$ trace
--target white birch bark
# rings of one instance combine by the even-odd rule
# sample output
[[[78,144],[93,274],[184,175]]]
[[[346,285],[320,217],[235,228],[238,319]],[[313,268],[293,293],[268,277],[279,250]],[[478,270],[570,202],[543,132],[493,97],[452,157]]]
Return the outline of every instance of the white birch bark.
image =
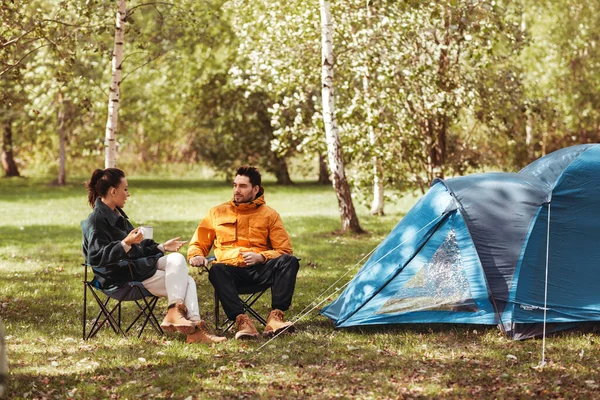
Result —
[[[333,67],[334,62],[333,49],[333,32],[329,0],[320,0],[322,48],[322,91],[323,113],[330,170],[332,174],[332,183],[338,199],[338,204],[341,216],[343,231],[363,232],[358,220],[353,204],[349,186],[345,174],[342,152],[335,115],[334,98]]]
[[[124,50],[124,42],[126,10],[126,0],[117,0],[117,8],[115,28],[114,48],[112,58],[112,74],[108,105],[108,113],[105,136],[105,168],[115,167],[117,158],[116,145],[116,137],[120,96],[120,88],[123,56]]]
[[[381,162],[375,153],[372,157],[373,173],[373,198],[370,211],[372,215],[384,216],[384,186],[382,178],[383,174]],[[372,108],[376,102],[373,99],[371,89],[371,79],[368,61],[364,64],[363,87],[367,108],[367,119],[370,148],[375,149],[377,145],[375,130],[373,126],[374,122],[373,112]],[[366,6],[367,22],[367,30],[370,31],[371,12],[368,0]]]
[[[65,108],[64,99],[62,94],[59,90],[58,97],[58,117],[57,115],[58,122],[59,144],[59,171],[57,179],[57,185],[62,186],[66,184],[66,144],[65,146],[66,139],[64,129],[65,131]]]
[[[373,164],[373,199],[370,211],[372,215],[384,216],[384,184],[381,178],[382,174],[382,167],[381,162],[377,156],[373,156],[372,162]]]
[[[372,155],[373,175],[373,198],[370,211],[372,215],[384,215],[384,186],[382,178],[383,170],[380,159],[376,155]],[[363,77],[363,89],[366,101],[367,109],[367,118],[369,142],[372,149],[375,149],[377,145],[376,134],[375,130],[373,126],[374,121],[372,108],[374,103],[372,100],[370,88],[370,78],[368,66],[365,64],[365,74]]]

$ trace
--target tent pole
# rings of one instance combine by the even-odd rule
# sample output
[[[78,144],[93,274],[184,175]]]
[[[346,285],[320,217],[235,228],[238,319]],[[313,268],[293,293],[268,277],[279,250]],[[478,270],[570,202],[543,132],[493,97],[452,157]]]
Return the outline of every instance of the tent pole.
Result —
[[[542,356],[541,361],[539,366],[542,367],[546,364],[545,358],[546,334],[547,308],[548,282],[549,258],[550,225],[551,207],[550,201],[548,204],[548,209],[547,232],[547,240],[545,274],[545,279],[544,302],[544,312],[543,323],[542,352]]]

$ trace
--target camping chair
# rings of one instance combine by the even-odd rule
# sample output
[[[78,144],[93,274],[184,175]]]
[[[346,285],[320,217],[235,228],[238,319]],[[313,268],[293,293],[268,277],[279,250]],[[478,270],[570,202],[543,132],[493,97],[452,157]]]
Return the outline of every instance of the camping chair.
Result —
[[[265,318],[260,315],[257,311],[251,307],[271,288],[272,284],[265,284],[263,285],[242,286],[237,288],[240,299],[245,312],[251,315],[259,321],[264,326],[266,326],[267,322]],[[227,318],[221,322],[220,319],[220,303],[218,295],[216,291],[214,291],[214,308],[215,328],[223,332],[227,332],[232,328],[235,323]],[[217,259],[213,256],[207,258],[208,263],[209,265]],[[209,267],[205,265],[204,269],[207,273],[209,271]]]
[[[164,334],[157,319],[154,314],[154,309],[159,298],[153,295],[143,286],[141,282],[133,281],[127,283],[121,286],[115,286],[108,288],[102,288],[95,277],[91,280],[88,280],[88,269],[90,266],[86,264],[82,264],[84,267],[84,278],[83,283],[84,287],[83,310],[83,339],[86,340],[95,336],[102,327],[107,322],[114,332],[127,338],[127,334],[136,323],[140,322],[141,324],[137,337],[141,336],[148,322],[156,332],[161,335]],[[124,331],[121,325],[122,304],[125,302],[132,302],[136,304],[137,308],[137,315]],[[87,296],[88,290],[92,295],[100,309],[98,314],[93,321],[89,331],[86,336],[87,310]],[[127,267],[126,261],[122,261],[119,267]]]

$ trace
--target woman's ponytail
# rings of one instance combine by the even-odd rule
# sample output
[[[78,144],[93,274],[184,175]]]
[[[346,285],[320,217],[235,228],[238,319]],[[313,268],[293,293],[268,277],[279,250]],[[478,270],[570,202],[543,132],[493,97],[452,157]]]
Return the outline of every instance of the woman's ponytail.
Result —
[[[120,169],[114,168],[108,168],[104,170],[100,169],[94,170],[90,179],[84,183],[88,193],[88,202],[93,209],[95,202],[98,197],[105,197],[111,187],[117,188],[121,184],[121,179],[125,177],[124,173]]]

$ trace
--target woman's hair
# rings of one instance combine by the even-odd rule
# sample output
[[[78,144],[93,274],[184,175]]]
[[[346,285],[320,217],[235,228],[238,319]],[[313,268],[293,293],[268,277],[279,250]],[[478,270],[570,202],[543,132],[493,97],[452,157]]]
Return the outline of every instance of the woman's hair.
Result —
[[[122,170],[115,168],[108,168],[106,169],[96,169],[92,174],[90,180],[85,182],[85,185],[88,192],[88,202],[93,209],[95,202],[98,197],[105,197],[111,187],[118,188],[121,182],[121,179],[126,176]]]

